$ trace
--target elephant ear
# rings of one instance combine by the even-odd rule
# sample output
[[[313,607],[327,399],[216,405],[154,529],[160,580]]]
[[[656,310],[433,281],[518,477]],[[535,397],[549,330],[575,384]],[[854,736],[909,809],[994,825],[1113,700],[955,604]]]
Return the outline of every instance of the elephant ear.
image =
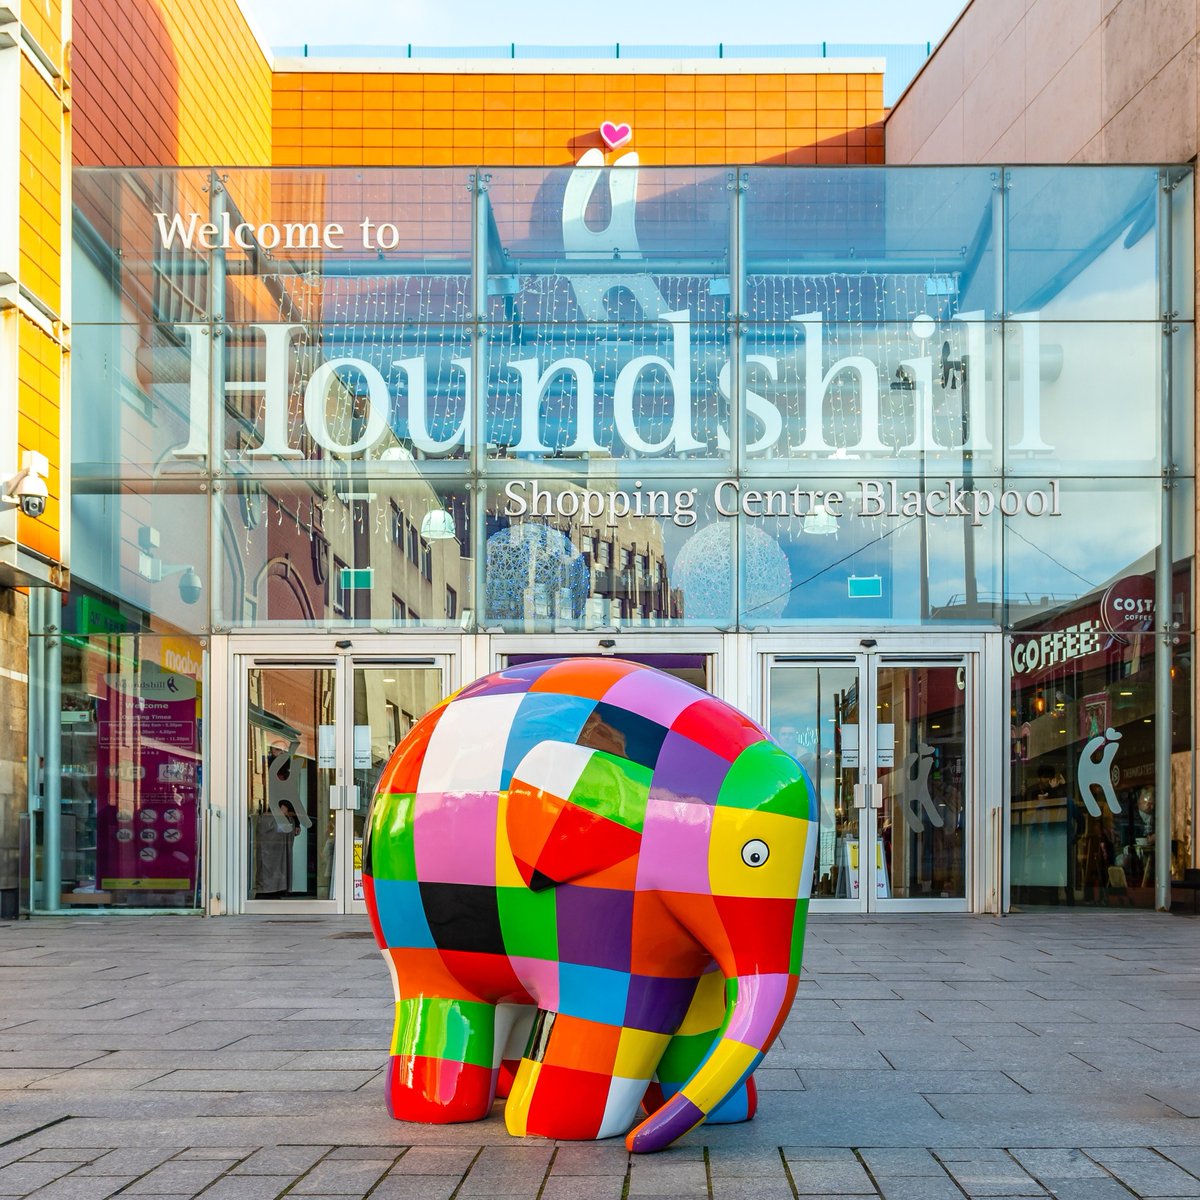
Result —
[[[592,878],[625,866],[630,874],[624,886],[632,886],[652,772],[647,768],[601,750],[569,743],[548,741],[539,743],[525,755],[514,772],[509,787],[506,812],[507,835],[520,875],[535,892],[572,881]]]

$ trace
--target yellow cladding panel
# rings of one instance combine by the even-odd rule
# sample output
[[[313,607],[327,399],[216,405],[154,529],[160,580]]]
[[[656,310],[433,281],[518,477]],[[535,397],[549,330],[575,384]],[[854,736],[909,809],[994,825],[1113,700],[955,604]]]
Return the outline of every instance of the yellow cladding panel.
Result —
[[[61,73],[63,65],[63,16],[61,0],[26,0],[20,11],[21,20],[27,32]]]
[[[62,131],[63,113],[61,100],[25,57],[21,60],[20,137],[21,160],[19,196],[21,283],[54,312],[61,312],[62,250]]]
[[[60,558],[61,507],[60,448],[62,356],[60,346],[37,326],[22,317],[18,325],[18,418],[17,422],[18,462],[21,451],[30,450],[44,454],[49,462],[49,495],[44,515],[35,520],[18,513],[18,542],[53,560]]]

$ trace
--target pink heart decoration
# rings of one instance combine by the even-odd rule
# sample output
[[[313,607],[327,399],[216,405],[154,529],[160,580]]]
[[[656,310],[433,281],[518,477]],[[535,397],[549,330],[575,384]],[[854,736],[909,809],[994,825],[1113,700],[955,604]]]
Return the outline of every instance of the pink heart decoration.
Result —
[[[627,144],[632,138],[632,127],[627,123],[616,123],[606,120],[600,125],[600,135],[610,150],[615,150]]]

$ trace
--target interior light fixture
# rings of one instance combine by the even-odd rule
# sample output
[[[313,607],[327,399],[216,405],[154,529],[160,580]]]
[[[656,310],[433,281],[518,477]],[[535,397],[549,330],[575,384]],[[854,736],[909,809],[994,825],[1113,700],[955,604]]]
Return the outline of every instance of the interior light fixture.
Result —
[[[437,509],[426,513],[422,520],[420,533],[427,540],[443,540],[455,538],[456,533],[453,515],[444,509]]]
[[[802,519],[802,528],[805,533],[816,536],[823,536],[836,535],[838,528],[837,518],[829,510],[822,501]]]

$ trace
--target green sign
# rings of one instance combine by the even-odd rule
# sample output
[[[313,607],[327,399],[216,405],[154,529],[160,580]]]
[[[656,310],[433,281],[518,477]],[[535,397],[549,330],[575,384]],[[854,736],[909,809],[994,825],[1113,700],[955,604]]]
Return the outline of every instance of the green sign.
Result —
[[[848,576],[847,581],[847,591],[849,599],[881,599],[883,593],[881,576],[877,575],[869,576]]]
[[[105,602],[90,596],[79,596],[76,602],[76,632],[80,634],[92,634],[121,633],[130,631],[131,622],[119,609]]]
[[[360,569],[342,568],[340,572],[340,587],[342,591],[357,590],[370,590],[373,585],[373,568],[364,568]]]

